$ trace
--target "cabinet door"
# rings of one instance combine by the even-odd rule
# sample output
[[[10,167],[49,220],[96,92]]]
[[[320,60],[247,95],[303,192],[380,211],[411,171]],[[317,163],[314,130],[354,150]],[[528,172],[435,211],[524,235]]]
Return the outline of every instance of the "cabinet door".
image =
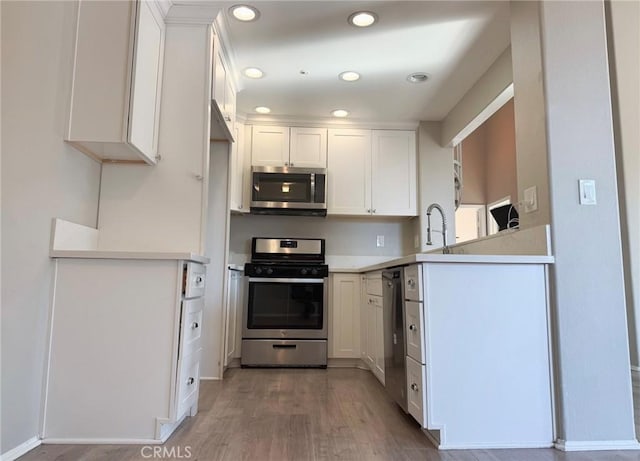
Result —
[[[321,128],[308,128],[292,127],[290,130],[291,141],[290,146],[290,166],[310,168],[327,168],[327,129]]]
[[[252,165],[257,166],[287,166],[289,162],[289,127],[267,126],[253,126],[251,148],[251,152]]]
[[[138,5],[138,21],[132,81],[128,138],[129,142],[147,157],[154,160],[157,154],[160,103],[165,26],[161,18],[155,15],[150,2],[140,1]]]
[[[407,355],[411,357],[420,363],[425,363],[424,344],[424,320],[423,307],[422,303],[410,301],[405,301],[405,323],[406,341]]]
[[[229,176],[230,184],[230,211],[245,212],[249,211],[245,207],[244,185],[245,181],[244,155],[245,145],[245,125],[237,124],[234,129],[235,141],[231,146],[231,152]]]
[[[365,215],[370,214],[371,206],[371,130],[341,129],[329,129],[328,134],[328,171],[327,175],[328,191],[328,214],[359,215]]]
[[[367,296],[367,342],[366,356],[365,360],[371,370],[375,375],[375,361],[377,344],[376,333],[377,335],[376,326],[376,307],[372,298]]]
[[[224,106],[223,114],[225,122],[232,133],[235,129],[236,109],[236,93],[231,81],[228,75],[226,75],[225,85]]]
[[[339,358],[359,358],[360,354],[360,276],[357,274],[334,274],[332,278],[331,343],[332,357]]]
[[[373,296],[375,311],[375,362],[374,373],[384,386],[385,380],[384,344],[384,325],[383,304],[382,297]]]
[[[213,66],[213,75],[212,82],[213,86],[211,92],[212,98],[219,107],[220,111],[224,113],[226,82],[227,79],[226,70],[222,57],[220,42],[216,34],[214,35]]]
[[[395,216],[417,216],[417,191],[416,187],[417,177],[416,150],[415,132],[409,131],[374,130],[372,136],[372,172],[373,194],[371,206],[373,214]]]
[[[227,302],[226,305],[227,313],[225,363],[226,367],[236,355],[236,347],[237,339],[236,334],[238,330],[238,312],[241,308],[239,300],[240,300],[240,288],[241,276],[239,272],[230,269],[229,273]]]
[[[409,357],[406,358],[407,378],[407,389],[408,411],[420,424],[423,427],[425,427],[426,421],[426,391],[425,387],[426,383],[426,366],[421,364]]]

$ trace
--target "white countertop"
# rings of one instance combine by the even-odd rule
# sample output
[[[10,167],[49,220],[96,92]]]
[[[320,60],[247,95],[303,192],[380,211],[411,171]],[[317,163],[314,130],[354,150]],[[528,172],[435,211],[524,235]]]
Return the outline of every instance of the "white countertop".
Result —
[[[425,253],[419,253],[403,257],[391,259],[386,261],[363,267],[346,267],[330,266],[330,272],[351,273],[360,273],[379,270],[396,266],[408,265],[415,263],[456,263],[479,264],[552,264],[555,260],[553,256],[535,255],[493,255],[459,254]]]
[[[148,260],[183,260],[206,264],[210,262],[209,258],[198,254],[186,252],[155,252],[133,251],[119,251],[97,250],[52,250],[49,257],[56,258],[69,258],[92,259],[125,259]]]

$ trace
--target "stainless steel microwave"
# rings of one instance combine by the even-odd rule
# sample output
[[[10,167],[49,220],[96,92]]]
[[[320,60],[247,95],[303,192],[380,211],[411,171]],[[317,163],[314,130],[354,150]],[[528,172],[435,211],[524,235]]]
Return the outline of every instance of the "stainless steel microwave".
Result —
[[[257,214],[280,214],[326,216],[327,209],[326,194],[326,169],[289,167],[261,167],[253,166],[251,175],[252,181],[251,212]]]

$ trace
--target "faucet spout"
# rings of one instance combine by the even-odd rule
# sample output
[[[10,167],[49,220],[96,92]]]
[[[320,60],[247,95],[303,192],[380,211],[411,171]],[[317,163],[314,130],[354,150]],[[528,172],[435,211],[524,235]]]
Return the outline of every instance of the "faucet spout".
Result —
[[[427,240],[426,244],[431,245],[433,244],[431,236],[432,236],[431,221],[431,212],[435,209],[440,213],[442,220],[442,230],[441,232],[443,236],[443,253],[448,255],[449,249],[447,243],[447,228],[446,217],[443,208],[437,203],[433,203],[428,206],[426,213],[427,217]]]

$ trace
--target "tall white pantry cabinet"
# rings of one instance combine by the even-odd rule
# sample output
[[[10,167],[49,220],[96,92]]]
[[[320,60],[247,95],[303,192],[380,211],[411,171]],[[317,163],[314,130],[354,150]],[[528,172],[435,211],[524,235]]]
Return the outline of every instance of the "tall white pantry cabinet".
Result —
[[[85,228],[96,236],[92,248],[78,249],[53,248],[51,253],[56,265],[50,324],[50,335],[42,433],[45,443],[163,443],[186,415],[196,414],[199,387],[205,270],[204,243],[206,233],[210,143],[212,130],[220,127],[211,118],[214,69],[214,32],[214,22],[219,11],[215,6],[173,5],[160,23],[161,39],[159,43],[152,18],[145,13],[159,7],[151,2],[134,0],[125,2],[83,2],[78,14],[78,28],[87,30],[84,11],[93,11],[91,25],[102,15],[106,23],[117,16],[119,25],[129,24],[116,38],[113,32],[90,34],[91,44],[86,34],[78,34],[78,49],[109,49],[110,41],[132,47],[132,56],[121,52],[117,56],[131,72],[130,88],[118,81],[134,109],[139,102],[150,101],[155,82],[162,96],[159,121],[153,132],[157,139],[157,154],[151,167],[128,158],[91,156],[103,160],[97,229]],[[79,107],[93,104],[91,93],[101,91],[100,81],[111,74],[91,73],[83,92],[74,92],[70,119],[77,119]],[[146,55],[150,49],[158,51],[161,79],[148,69]],[[89,146],[113,147],[111,140],[95,134]],[[113,57],[106,53],[84,53],[100,69],[99,60]],[[124,114],[121,121],[135,127],[135,115]],[[234,111],[234,101],[225,99],[225,114]],[[118,147],[131,150],[132,140],[124,138]],[[94,114],[84,125],[100,124]],[[74,142],[74,146],[86,153],[86,147]],[[73,76],[79,83],[78,65]]]

